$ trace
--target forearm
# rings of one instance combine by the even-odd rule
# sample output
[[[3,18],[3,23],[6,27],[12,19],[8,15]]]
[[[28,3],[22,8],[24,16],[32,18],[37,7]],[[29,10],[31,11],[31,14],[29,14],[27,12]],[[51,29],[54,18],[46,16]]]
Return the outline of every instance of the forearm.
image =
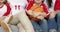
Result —
[[[2,19],[1,24],[2,28],[6,31],[4,32],[12,32],[8,24],[3,20]]]
[[[7,17],[4,16],[3,15],[0,19],[1,22],[3,20]]]
[[[31,10],[27,10],[29,11],[26,11],[28,15],[33,15],[33,11]]]
[[[27,13],[29,15],[35,17],[39,16],[43,13],[32,11],[33,10],[28,10]]]

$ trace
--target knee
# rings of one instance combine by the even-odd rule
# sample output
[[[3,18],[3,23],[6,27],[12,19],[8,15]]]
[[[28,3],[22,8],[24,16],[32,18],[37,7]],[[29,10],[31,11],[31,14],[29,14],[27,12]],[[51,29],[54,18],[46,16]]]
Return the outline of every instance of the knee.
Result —
[[[47,23],[47,20],[45,19],[43,19],[42,22]]]
[[[40,22],[42,24],[46,24],[47,26],[47,19],[46,21],[45,19]]]

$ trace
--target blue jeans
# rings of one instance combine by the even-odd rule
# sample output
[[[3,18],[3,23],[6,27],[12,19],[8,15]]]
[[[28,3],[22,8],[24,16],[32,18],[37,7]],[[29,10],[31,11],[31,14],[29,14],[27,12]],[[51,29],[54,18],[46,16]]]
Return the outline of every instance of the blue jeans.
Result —
[[[45,20],[40,21],[39,24],[35,21],[31,20],[33,26],[35,30],[35,32],[48,32],[48,30],[47,21]]]
[[[51,18],[51,20],[49,17],[48,22],[48,27],[49,31],[51,29],[57,29],[57,24],[55,20],[55,18]]]
[[[52,18],[52,19],[48,19],[48,29],[50,30],[50,29],[56,29],[57,30],[58,27],[58,30],[60,31],[60,13],[57,14],[57,16],[56,16],[57,19],[55,20],[55,18]],[[57,21],[56,21],[57,20]]]
[[[58,31],[60,32],[60,13],[57,14],[57,19]]]

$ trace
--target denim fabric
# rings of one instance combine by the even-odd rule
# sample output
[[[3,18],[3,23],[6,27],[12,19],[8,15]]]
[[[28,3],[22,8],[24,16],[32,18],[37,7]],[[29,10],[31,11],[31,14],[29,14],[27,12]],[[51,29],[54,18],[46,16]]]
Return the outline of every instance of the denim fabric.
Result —
[[[45,20],[40,21],[39,24],[36,22],[32,20],[31,21],[34,28],[35,32],[48,32],[48,30],[47,21]]]
[[[57,22],[58,28],[58,32],[60,32],[60,13],[58,13],[57,16]]]
[[[57,16],[57,20],[58,28],[60,28],[60,13],[58,13]]]
[[[48,22],[48,27],[49,31],[51,29],[57,29],[57,24],[55,20],[55,18],[51,18],[51,20],[49,17]]]

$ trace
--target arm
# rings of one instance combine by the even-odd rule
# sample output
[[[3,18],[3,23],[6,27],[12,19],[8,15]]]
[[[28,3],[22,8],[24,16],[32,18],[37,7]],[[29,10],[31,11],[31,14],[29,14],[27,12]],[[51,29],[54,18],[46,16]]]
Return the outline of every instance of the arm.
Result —
[[[42,14],[43,13],[32,11],[33,10],[30,10],[26,11],[28,15],[30,15],[34,17],[36,17]]]
[[[0,21],[4,20],[4,19],[7,17],[4,16],[0,17]]]

